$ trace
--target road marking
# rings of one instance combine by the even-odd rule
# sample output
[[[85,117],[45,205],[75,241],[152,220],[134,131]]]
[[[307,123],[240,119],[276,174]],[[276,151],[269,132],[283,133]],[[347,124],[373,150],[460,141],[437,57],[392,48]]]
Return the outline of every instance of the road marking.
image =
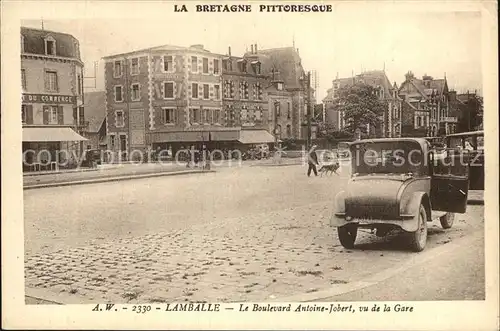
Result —
[[[412,253],[414,254],[411,259],[403,264],[385,270],[368,277],[364,280],[346,284],[337,285],[331,289],[310,293],[304,293],[282,298],[277,298],[271,301],[278,302],[298,302],[319,301],[328,298],[369,287],[395,276],[413,267],[420,265],[458,248],[470,245],[476,241],[480,240],[483,230],[478,230],[465,237],[457,240],[453,242],[424,251],[420,253]]]

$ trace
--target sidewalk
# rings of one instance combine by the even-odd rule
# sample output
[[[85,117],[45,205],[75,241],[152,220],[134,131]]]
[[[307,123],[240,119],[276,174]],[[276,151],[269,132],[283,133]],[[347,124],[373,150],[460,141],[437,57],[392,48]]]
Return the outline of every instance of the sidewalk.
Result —
[[[184,165],[152,163],[150,164],[127,164],[117,165],[111,168],[106,167],[99,169],[82,169],[79,171],[59,172],[50,174],[45,173],[38,175],[33,175],[23,176],[23,181],[24,189],[82,184],[103,182],[137,178],[142,178],[155,176],[184,174],[206,172],[198,168],[188,168]]]

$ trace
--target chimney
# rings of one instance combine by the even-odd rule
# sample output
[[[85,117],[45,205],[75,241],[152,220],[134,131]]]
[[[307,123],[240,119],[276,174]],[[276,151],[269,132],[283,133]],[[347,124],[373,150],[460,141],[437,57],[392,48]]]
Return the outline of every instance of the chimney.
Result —
[[[231,58],[231,48],[229,45],[228,50],[228,54]]]
[[[252,43],[251,48],[251,54],[255,53],[254,52],[254,46]]]
[[[257,44],[255,44],[254,51],[255,49],[255,53],[256,55],[258,51],[257,47]]]

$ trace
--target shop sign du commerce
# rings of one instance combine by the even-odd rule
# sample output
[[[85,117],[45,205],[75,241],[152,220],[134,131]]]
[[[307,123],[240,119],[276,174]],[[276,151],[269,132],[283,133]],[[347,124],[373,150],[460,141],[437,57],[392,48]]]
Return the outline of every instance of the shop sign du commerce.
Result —
[[[72,104],[76,103],[76,99],[75,96],[67,95],[61,95],[39,94],[22,94],[22,102],[25,103],[41,103],[64,104]]]

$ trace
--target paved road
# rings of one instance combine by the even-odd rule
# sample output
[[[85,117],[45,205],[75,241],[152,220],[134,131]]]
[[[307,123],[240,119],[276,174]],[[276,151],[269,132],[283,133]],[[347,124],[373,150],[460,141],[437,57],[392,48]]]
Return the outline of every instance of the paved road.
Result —
[[[24,191],[25,219],[26,283],[28,288],[43,289],[55,294],[77,296],[87,301],[139,302],[186,301],[256,301],[289,296],[298,293],[319,291],[329,287],[358,281],[376,272],[393,267],[407,260],[411,254],[397,237],[380,239],[361,232],[356,250],[345,250],[339,245],[335,231],[328,226],[333,196],[347,183],[345,168],[340,175],[325,178],[304,176],[306,168],[299,166],[220,168],[217,173],[179,177],[164,177],[72,187],[49,188]],[[472,206],[468,214],[457,217],[455,227],[445,232],[435,224],[430,229],[428,250],[452,242],[471,231],[483,229],[482,206]]]

